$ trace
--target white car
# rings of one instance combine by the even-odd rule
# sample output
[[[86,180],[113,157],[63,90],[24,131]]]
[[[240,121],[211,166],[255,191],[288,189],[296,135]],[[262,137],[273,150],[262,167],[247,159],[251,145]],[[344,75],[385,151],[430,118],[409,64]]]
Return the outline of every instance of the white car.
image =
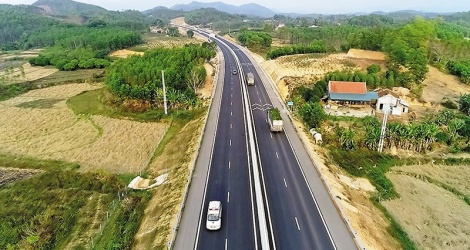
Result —
[[[221,227],[222,210],[222,206],[220,201],[210,201],[209,203],[207,217],[206,228],[209,230],[219,230]]]

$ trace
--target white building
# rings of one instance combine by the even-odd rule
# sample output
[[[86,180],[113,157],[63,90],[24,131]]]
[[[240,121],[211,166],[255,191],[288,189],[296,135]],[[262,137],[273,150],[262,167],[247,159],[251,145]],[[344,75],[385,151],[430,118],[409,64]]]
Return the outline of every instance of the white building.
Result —
[[[389,90],[383,90],[378,93],[378,98],[376,106],[377,111],[380,111],[379,110],[383,112],[390,111],[390,114],[395,115],[402,115],[403,113],[407,113],[409,109],[409,104],[405,101],[399,98],[399,96]]]

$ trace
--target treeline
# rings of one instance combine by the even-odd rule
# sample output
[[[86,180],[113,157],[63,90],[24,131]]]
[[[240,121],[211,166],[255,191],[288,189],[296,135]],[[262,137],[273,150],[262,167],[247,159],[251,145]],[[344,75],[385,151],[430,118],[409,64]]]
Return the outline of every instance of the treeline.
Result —
[[[185,22],[191,25],[207,25],[211,23],[227,20],[230,20],[234,22],[241,21],[247,16],[237,15],[233,15],[223,12],[217,10],[213,8],[202,8],[204,9],[200,9],[188,12],[184,15]]]
[[[165,82],[168,100],[170,107],[186,107],[194,105],[196,101],[196,96],[195,92],[205,78],[206,71],[202,66],[205,61],[215,56],[215,50],[213,45],[208,43],[203,43],[203,45],[187,45],[181,48],[176,48],[170,49],[162,48],[145,53],[143,56],[133,56],[127,59],[120,60],[110,67],[107,75],[106,84],[112,92],[121,98],[126,99],[135,99],[150,102],[157,105],[163,100],[162,83],[162,76],[161,71],[165,70]]]
[[[41,29],[48,28],[55,25],[59,25],[59,22],[53,19],[41,16],[37,7],[22,5],[18,6],[6,5],[0,5],[0,49],[5,50],[19,49],[18,41],[27,34],[31,34],[37,32]]]
[[[80,68],[84,69],[97,68],[102,68],[109,65],[108,54],[112,51],[136,45],[142,43],[141,35],[137,33],[120,28],[107,27],[105,25],[100,27],[90,26],[79,26],[59,27],[53,28],[48,32],[41,33],[33,35],[24,41],[26,47],[48,47],[38,57],[28,60],[33,65],[42,66],[52,65],[60,70],[74,70]]]
[[[253,49],[268,48],[271,46],[272,40],[272,36],[269,34],[265,32],[259,31],[251,31],[245,30],[240,32],[238,39],[242,44],[243,45]]]
[[[379,26],[386,20],[368,17],[364,19],[360,17],[356,17],[349,20],[349,24],[340,26],[334,25],[327,25],[319,27],[284,27],[277,30],[276,37],[289,43],[293,47],[274,49],[268,54],[268,58],[275,58],[279,56],[298,53],[314,53],[318,50],[307,47],[313,42],[321,41],[328,46],[326,51],[346,51],[351,48],[355,48],[385,52],[387,56],[387,65],[394,73],[394,78],[401,78],[400,85],[404,81],[419,84],[424,80],[428,71],[428,63],[461,77],[463,82],[469,82],[468,59],[470,55],[470,42],[467,38],[470,33],[469,27],[436,19],[415,18],[407,23],[389,21],[386,26]]]
[[[120,12],[106,11],[95,16],[87,17],[83,17],[84,22],[82,23],[84,27],[67,23],[67,16],[56,17],[52,18],[46,15],[43,10],[34,6],[20,5],[15,6],[11,5],[0,5],[0,49],[4,50],[23,49],[28,49],[32,47],[47,46],[52,46],[53,40],[59,40],[63,41],[66,37],[71,36],[76,37],[92,31],[85,28],[107,28],[110,34],[114,33],[119,30],[127,30],[132,33],[141,32],[147,30],[151,20],[138,11],[128,11]],[[89,37],[93,39],[100,39],[104,38],[101,33],[98,37]],[[105,44],[107,41],[100,40]],[[66,20],[61,22],[61,19]],[[111,40],[110,42],[117,42]]]
[[[325,53],[332,50],[331,48],[327,48],[324,41],[315,40],[309,45],[297,45],[285,46],[273,49],[272,49],[267,53],[266,57],[269,59],[273,59],[277,58],[281,56],[298,54],[317,53]]]

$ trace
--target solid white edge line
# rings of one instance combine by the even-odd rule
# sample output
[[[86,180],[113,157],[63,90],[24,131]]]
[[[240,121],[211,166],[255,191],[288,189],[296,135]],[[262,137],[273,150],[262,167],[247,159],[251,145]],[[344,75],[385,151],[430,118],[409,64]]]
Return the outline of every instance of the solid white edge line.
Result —
[[[230,201],[230,192],[228,192],[227,197],[227,203],[231,202]]]
[[[229,170],[231,167],[231,162],[229,160],[228,165]]]
[[[297,226],[297,227],[300,232],[300,228],[297,217],[295,217],[295,219]]]
[[[310,192],[322,220],[323,225],[324,225],[334,249],[337,250],[336,244],[335,243],[331,235],[329,227],[326,224],[325,220],[316,200],[314,196],[308,181],[307,180],[304,172],[301,166],[296,153],[292,146],[292,144],[289,137],[287,133],[284,133],[289,142],[290,147],[292,150],[296,159],[298,165],[304,178],[304,180]],[[272,104],[274,104],[267,90],[266,89],[266,93],[268,97]],[[277,97],[277,101],[281,104],[281,107],[283,107],[283,102],[279,99],[281,98]],[[254,66],[255,71],[259,74],[258,70]],[[267,74],[264,74],[266,78],[267,78]],[[272,90],[276,93],[275,89]],[[251,61],[249,57],[247,56],[250,61]],[[271,79],[267,79],[268,81]],[[312,164],[314,165],[313,161]]]
[[[253,168],[253,175],[258,178],[254,178],[255,190],[256,196],[256,200],[258,216],[258,222],[263,225],[259,227],[262,249],[265,250],[270,249],[267,230],[266,219],[264,212],[264,205],[262,197],[260,197],[261,191],[259,174],[260,170],[258,168],[258,161],[257,163],[258,156],[256,155],[257,149],[254,144],[254,140],[249,140],[251,155],[255,157],[256,160],[252,160]],[[251,119],[252,117],[252,113],[250,107],[248,94],[244,82],[244,78],[240,77],[242,90],[242,95],[246,101],[244,103],[244,109],[251,114],[249,115],[244,114],[247,120],[246,122],[248,129],[248,137],[251,138],[257,135],[254,135],[253,128],[254,125]],[[219,39],[232,53],[238,65],[240,72],[243,72],[239,62],[237,56],[233,50],[223,41]],[[257,241],[255,245],[257,249]]]
[[[204,209],[207,190],[208,183],[211,169],[212,165],[212,158],[214,150],[215,142],[217,134],[218,128],[218,123],[217,121],[214,133],[215,135],[213,139],[211,150],[211,152],[209,162],[209,167],[207,172],[206,183],[204,188],[204,192],[203,199],[201,207],[200,216],[197,229],[195,242],[194,249],[195,250],[197,249],[198,241],[200,233],[201,226],[202,224],[202,220]],[[220,96],[219,105],[217,113],[217,120],[219,120],[221,106],[224,89],[223,84],[221,89]],[[223,52],[221,48],[219,47],[220,51],[223,57]],[[224,60],[220,60],[220,61],[224,61],[224,65],[225,67],[225,62]],[[214,83],[216,84],[216,89],[218,83]],[[220,66],[218,74],[219,73],[220,73]],[[224,70],[224,75],[225,73],[225,68]]]
[[[279,160],[279,156],[277,151],[276,154],[276,156]]]
[[[284,180],[285,187],[287,188],[287,185],[285,177],[283,180]]]
[[[230,147],[232,144],[232,140],[229,141]]]
[[[225,242],[225,250],[229,249],[228,248],[228,240],[226,237]]]

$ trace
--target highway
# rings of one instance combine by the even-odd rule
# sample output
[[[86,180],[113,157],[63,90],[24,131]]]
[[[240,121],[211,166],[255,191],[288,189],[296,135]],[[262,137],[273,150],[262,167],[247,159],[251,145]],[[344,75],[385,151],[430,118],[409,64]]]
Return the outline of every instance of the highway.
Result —
[[[261,167],[264,200],[270,240],[270,249],[357,249],[355,242],[333,203],[314,166],[286,114],[281,112],[285,126],[285,132],[277,133],[270,132],[267,122],[267,108],[275,106],[282,108],[279,101],[275,100],[273,89],[268,87],[266,76],[261,74],[259,66],[252,64],[252,59],[236,46],[218,37],[231,47],[237,56],[245,73],[252,72],[255,77],[255,86],[248,86],[249,101],[252,109],[253,121],[259,159],[255,159]],[[258,219],[254,212],[256,208],[254,201],[252,168],[249,163],[246,132],[247,127],[244,117],[239,75],[243,72],[233,75],[232,70],[237,68],[232,54],[225,45],[216,40],[223,54],[225,65],[221,71],[224,78],[218,83],[222,85],[219,118],[209,118],[209,123],[214,119],[218,119],[213,149],[211,155],[205,192],[202,196],[203,204],[197,202],[197,195],[191,193],[203,193],[200,183],[197,190],[191,186],[189,197],[193,196],[192,202],[185,206],[192,211],[185,211],[180,225],[182,233],[178,232],[175,249],[189,249],[190,243],[184,243],[183,237],[195,236],[194,249],[261,249],[258,226]],[[219,200],[223,202],[222,230],[212,232],[205,229],[205,218],[209,200]],[[195,222],[194,215],[197,208],[200,212],[196,234],[188,233]],[[193,182],[201,182],[201,177],[196,173]],[[215,112],[211,106],[211,113]]]
[[[251,176],[249,165],[247,141],[239,75],[231,72],[237,69],[233,56],[226,47],[220,46],[225,58],[225,71],[219,117],[213,152],[211,161],[202,214],[196,246],[197,249],[255,249],[256,242],[253,203]],[[222,200],[222,228],[217,231],[210,231],[205,228],[205,219],[207,215],[207,207],[210,200]]]
[[[285,133],[274,133],[270,131],[267,122],[267,108],[273,106],[259,75],[245,54],[235,46],[231,45],[243,66],[244,73],[253,72],[255,77],[255,85],[248,87],[253,114],[259,151],[269,207],[274,240],[277,249],[336,249],[332,241],[311,193],[298,162]]]

